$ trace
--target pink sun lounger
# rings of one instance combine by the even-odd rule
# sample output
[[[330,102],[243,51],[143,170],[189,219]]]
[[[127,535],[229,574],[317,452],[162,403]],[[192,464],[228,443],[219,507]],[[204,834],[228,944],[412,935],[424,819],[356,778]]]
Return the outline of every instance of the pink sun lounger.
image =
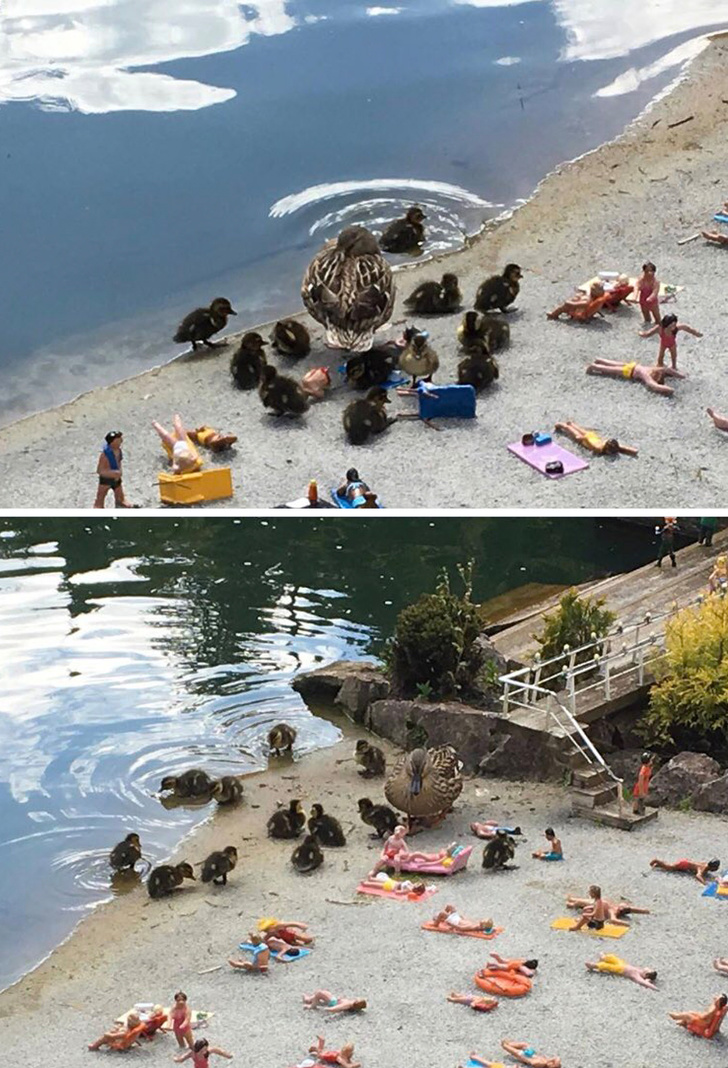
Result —
[[[425,874],[448,875],[466,868],[473,846],[458,846],[452,855],[439,861],[401,861],[399,866],[401,871],[414,872]]]
[[[569,474],[588,468],[589,463],[552,441],[544,445],[523,445],[520,441],[507,445],[508,451],[550,479],[557,479]],[[546,464],[559,460],[563,466],[563,473],[546,473]]]

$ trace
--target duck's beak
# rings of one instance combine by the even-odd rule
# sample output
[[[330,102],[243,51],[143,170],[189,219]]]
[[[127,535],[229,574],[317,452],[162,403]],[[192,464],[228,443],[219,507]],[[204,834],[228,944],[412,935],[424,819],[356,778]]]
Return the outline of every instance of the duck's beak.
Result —
[[[235,316],[237,316],[237,312],[234,309],[230,308],[229,310],[229,314]]]
[[[413,773],[412,775],[410,791],[413,796],[417,796],[421,792],[422,782],[421,777],[419,773]]]

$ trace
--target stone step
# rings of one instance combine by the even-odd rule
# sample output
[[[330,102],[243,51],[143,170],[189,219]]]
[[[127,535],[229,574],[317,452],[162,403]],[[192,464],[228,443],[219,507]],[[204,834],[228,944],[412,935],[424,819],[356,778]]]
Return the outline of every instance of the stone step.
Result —
[[[577,811],[583,808],[595,808],[607,805],[611,802],[616,802],[618,795],[618,786],[614,783],[607,783],[589,788],[571,788],[570,795],[572,802],[572,808]]]
[[[658,810],[647,808],[644,815],[635,815],[625,801],[624,809],[621,814],[616,803],[611,805],[594,808],[572,806],[573,814],[593,821],[603,825],[627,830],[631,830],[658,817]]]

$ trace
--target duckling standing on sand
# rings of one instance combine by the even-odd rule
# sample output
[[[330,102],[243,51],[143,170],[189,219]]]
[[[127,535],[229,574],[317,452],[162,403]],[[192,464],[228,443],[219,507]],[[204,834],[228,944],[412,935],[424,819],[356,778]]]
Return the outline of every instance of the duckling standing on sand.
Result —
[[[314,257],[304,274],[301,293],[303,302],[312,317],[326,328],[328,346],[356,351],[366,351],[372,347],[374,331],[390,319],[394,304],[395,288],[391,269],[382,255],[375,237],[363,227],[352,226],[343,229],[336,240],[328,242]]]
[[[230,366],[230,372],[236,386],[242,390],[251,390],[259,387],[263,371],[267,364],[266,356],[263,347],[266,343],[260,334],[256,332],[248,332],[243,335],[239,347],[231,359]]]
[[[365,398],[361,400],[352,401],[344,410],[342,418],[344,429],[351,444],[357,445],[364,444],[371,435],[382,433],[394,420],[389,419],[385,410],[385,405],[389,403],[387,390],[380,386],[376,386],[369,390]]]
[[[161,781],[160,791],[172,791],[177,798],[200,798],[210,795],[215,781],[204,771],[200,769],[192,768],[177,776],[167,776]]]
[[[243,784],[239,778],[231,775],[223,776],[213,785],[211,793],[215,801],[221,805],[235,804],[242,800],[244,791]]]
[[[303,841],[294,851],[291,858],[291,862],[298,871],[302,873],[312,872],[323,864],[324,859],[324,855],[315,836],[310,834],[305,837]]]
[[[201,342],[209,348],[220,347],[224,342],[213,343],[209,339],[226,326],[229,317],[237,315],[227,298],[216,298],[208,308],[197,308],[186,316],[180,324],[174,337],[174,341],[178,343],[192,343],[193,350],[197,350],[197,345]]]
[[[270,754],[279,757],[282,752],[292,753],[293,746],[295,742],[297,735],[296,729],[285,723],[279,723],[270,730],[268,734],[268,743]]]
[[[465,357],[458,363],[458,385],[472,385],[477,393],[491,385],[499,376],[499,368],[497,362],[490,354],[486,340],[482,339],[479,343],[473,342],[468,349]]]
[[[415,314],[439,315],[452,313],[458,310],[462,303],[462,295],[460,290],[457,275],[450,273],[444,273],[440,282],[432,281],[426,281],[420,284],[404,301],[405,306]]]
[[[272,346],[279,354],[293,358],[301,358],[307,356],[310,352],[311,345],[309,332],[305,325],[292,318],[277,321],[270,335],[270,339]]]
[[[403,335],[406,344],[400,356],[399,362],[401,370],[408,374],[412,375],[412,388],[415,388],[417,378],[423,378],[427,381],[431,381],[433,374],[439,369],[439,359],[436,352],[429,344],[427,331],[418,331],[414,326],[405,330]]]
[[[377,385],[384,385],[388,380],[392,372],[397,368],[399,359],[399,349],[393,345],[374,348],[364,353],[358,353],[347,360],[345,373],[347,382],[355,389],[369,389]]]
[[[482,868],[488,870],[505,869],[515,856],[516,842],[506,831],[497,830],[494,837],[484,846],[482,862]]]
[[[386,770],[386,759],[382,750],[365,739],[359,739],[356,743],[354,756],[356,761],[360,766],[359,774],[363,777],[369,778],[384,775]]]
[[[131,833],[126,836],[124,840],[116,845],[112,850],[109,856],[109,865],[117,871],[128,869],[133,870],[137,862],[141,859],[142,855],[140,839],[138,833]]]
[[[270,838],[291,839],[298,837],[306,823],[306,817],[300,799],[289,800],[289,807],[277,809],[267,821],[267,832]]]
[[[289,415],[300,416],[308,410],[309,402],[306,394],[301,387],[294,379],[279,374],[274,367],[267,365],[262,372],[259,388],[259,394],[265,408],[270,408],[275,416]]]
[[[379,240],[379,245],[384,251],[392,253],[419,253],[425,240],[425,229],[422,221],[427,217],[419,205],[413,205],[407,211],[404,217],[393,221],[384,230]]]
[[[313,804],[311,811],[311,815],[308,821],[308,829],[310,834],[315,836],[322,845],[329,847],[338,847],[346,845],[346,840],[340,822],[335,818],[325,813],[322,804]]]
[[[481,343],[485,342],[490,353],[494,353],[507,345],[510,340],[510,326],[505,320],[474,311],[467,311],[457,329],[457,338],[462,348],[468,350],[473,346],[480,350]]]
[[[494,275],[485,280],[480,286],[477,292],[474,304],[475,308],[482,312],[492,311],[497,308],[504,312],[508,311],[510,306],[519,294],[522,275],[521,268],[516,264],[511,263],[506,265],[501,275]]]
[[[205,883],[212,881],[216,885],[227,885],[227,875],[236,867],[238,856],[237,849],[233,846],[229,846],[220,851],[215,851],[209,854],[203,864],[201,875],[201,881]]]
[[[147,885],[149,896],[153,898],[159,898],[168,895],[181,886],[185,878],[195,880],[195,876],[191,865],[187,862],[182,862],[176,865],[162,865],[154,868],[150,874]]]
[[[359,811],[362,821],[374,828],[376,833],[373,837],[383,838],[393,834],[395,827],[401,824],[401,818],[388,805],[376,805],[368,798],[361,798],[358,802]]]

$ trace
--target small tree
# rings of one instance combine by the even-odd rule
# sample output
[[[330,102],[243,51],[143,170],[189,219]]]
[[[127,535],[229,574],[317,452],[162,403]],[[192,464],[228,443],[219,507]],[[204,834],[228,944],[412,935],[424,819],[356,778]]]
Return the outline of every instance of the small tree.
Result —
[[[452,592],[447,572],[443,570],[433,593],[425,594],[399,613],[387,656],[394,689],[405,696],[425,691],[434,697],[445,698],[462,695],[473,689],[485,659],[484,651],[476,641],[482,631],[478,607],[471,601],[474,563],[472,559],[466,566],[457,566],[465,591],[460,597]]]
[[[544,627],[540,635],[533,635],[541,647],[540,654],[542,660],[548,660],[561,654],[566,646],[573,650],[594,640],[594,635],[598,639],[606,636],[616,619],[616,615],[604,606],[606,600],[580,596],[574,588],[562,595],[557,609],[544,617]],[[590,659],[593,655],[593,650],[576,656],[577,663]]]
[[[724,741],[728,733],[728,600],[721,596],[711,596],[698,606],[682,609],[667,624],[665,637],[666,653],[657,667],[659,682],[651,689],[649,708],[645,718],[645,733],[659,742],[671,742],[673,732],[682,730],[695,731],[703,735],[718,732]]]

